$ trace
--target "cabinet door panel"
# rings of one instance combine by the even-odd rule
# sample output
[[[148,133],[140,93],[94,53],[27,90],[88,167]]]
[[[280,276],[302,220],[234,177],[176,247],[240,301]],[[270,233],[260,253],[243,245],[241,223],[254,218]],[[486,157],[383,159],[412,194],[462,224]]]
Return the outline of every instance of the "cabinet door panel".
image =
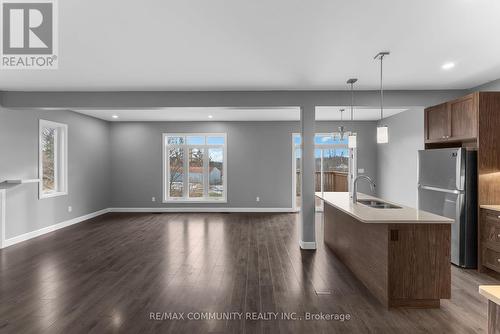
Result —
[[[443,104],[428,108],[425,111],[426,125],[426,140],[446,139],[449,134],[449,114],[446,102]]]
[[[475,138],[477,135],[477,109],[473,93],[460,99],[453,101],[449,103],[451,123],[451,137],[456,138]]]

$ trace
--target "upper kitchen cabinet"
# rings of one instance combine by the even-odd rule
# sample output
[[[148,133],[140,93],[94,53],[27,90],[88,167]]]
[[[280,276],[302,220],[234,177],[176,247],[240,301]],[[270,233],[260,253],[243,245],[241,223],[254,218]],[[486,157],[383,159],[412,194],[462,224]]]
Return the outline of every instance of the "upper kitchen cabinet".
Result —
[[[473,93],[458,99],[438,105],[430,107],[425,109],[425,140],[426,144],[449,145],[461,146],[462,142],[476,143],[478,129],[479,97],[479,93]]]
[[[426,141],[430,140],[433,141],[438,140],[442,140],[446,139],[449,135],[450,131],[449,127],[450,123],[448,105],[445,103],[439,105],[427,108],[425,111],[425,123]]]
[[[465,140],[468,140],[477,138],[478,106],[478,94],[474,93],[448,103],[448,105],[450,116],[450,123],[451,133],[450,138]]]

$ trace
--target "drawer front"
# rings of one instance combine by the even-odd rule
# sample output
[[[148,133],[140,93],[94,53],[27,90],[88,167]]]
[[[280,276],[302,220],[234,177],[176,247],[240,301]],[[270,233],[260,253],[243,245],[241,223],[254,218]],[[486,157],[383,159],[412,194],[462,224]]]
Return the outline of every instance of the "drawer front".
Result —
[[[500,246],[500,222],[497,222],[491,219],[486,218],[482,220],[484,222],[481,228],[481,238],[483,242],[494,243],[498,243],[499,248]]]
[[[495,251],[489,248],[484,248],[483,253],[483,257],[482,259],[483,265],[498,272],[500,272],[500,252]]]
[[[484,219],[490,222],[500,224],[500,213],[499,211],[487,210],[482,210]]]

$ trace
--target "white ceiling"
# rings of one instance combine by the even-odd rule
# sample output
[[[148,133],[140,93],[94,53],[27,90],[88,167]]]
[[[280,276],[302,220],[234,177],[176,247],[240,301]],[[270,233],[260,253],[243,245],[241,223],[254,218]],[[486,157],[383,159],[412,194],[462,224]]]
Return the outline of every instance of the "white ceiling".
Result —
[[[378,87],[378,65],[372,57],[381,50],[391,50],[385,62],[385,79],[387,89],[440,89],[469,88],[500,77],[500,44],[497,40],[500,33],[500,0],[426,0],[412,1],[390,0],[365,1],[325,0],[254,0],[192,0],[188,1],[154,0],[133,1],[129,0],[65,0],[59,2],[59,70],[2,70],[0,76],[0,90],[72,91],[127,90],[241,90],[346,89],[345,81],[351,77],[359,78],[358,89],[374,89]],[[457,67],[449,71],[441,70],[441,64],[454,61]]]
[[[300,120],[300,109],[295,107],[280,107],[278,108],[165,108],[143,109],[72,109],[73,111],[109,121],[221,121],[296,121]],[[332,106],[330,107],[316,107],[316,120],[322,121],[331,120],[341,120],[340,108],[346,110],[343,114],[343,120],[350,120],[350,111],[349,107]],[[380,109],[356,107],[354,111],[354,121],[371,120],[378,120],[380,117]],[[395,109],[384,109],[384,117],[388,117],[403,111],[408,110],[403,108]],[[119,117],[113,119],[113,114]]]

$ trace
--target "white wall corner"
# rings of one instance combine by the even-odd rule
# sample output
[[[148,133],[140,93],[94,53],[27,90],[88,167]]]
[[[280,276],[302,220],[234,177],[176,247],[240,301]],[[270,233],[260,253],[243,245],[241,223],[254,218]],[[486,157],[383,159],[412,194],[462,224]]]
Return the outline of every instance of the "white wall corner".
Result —
[[[308,242],[301,240],[300,239],[299,244],[301,249],[308,250],[316,250],[316,242]]]

